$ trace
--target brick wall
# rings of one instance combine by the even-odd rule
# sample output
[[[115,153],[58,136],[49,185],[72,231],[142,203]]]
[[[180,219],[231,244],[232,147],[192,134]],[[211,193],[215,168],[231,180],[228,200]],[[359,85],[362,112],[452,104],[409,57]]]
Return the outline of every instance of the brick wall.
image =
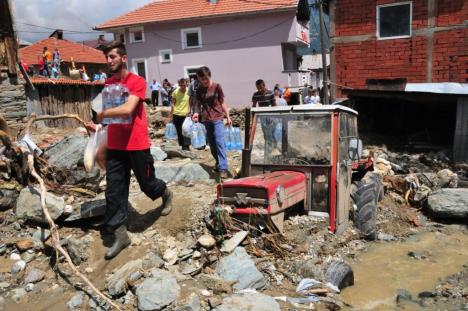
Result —
[[[468,28],[436,32],[428,35],[428,0],[413,0],[412,30],[413,34],[412,38],[376,40],[376,5],[403,2],[394,0],[337,0],[335,14],[335,43],[336,83],[354,88],[366,88],[366,79],[383,79],[406,78],[408,82],[428,82],[428,50],[433,44],[432,57],[432,82],[468,82],[467,70],[468,66]],[[434,21],[436,27],[458,25],[468,18],[468,0],[437,0],[435,6],[436,17]],[[362,36],[348,41],[352,42],[339,43],[351,36]],[[342,96],[338,88],[337,96]]]

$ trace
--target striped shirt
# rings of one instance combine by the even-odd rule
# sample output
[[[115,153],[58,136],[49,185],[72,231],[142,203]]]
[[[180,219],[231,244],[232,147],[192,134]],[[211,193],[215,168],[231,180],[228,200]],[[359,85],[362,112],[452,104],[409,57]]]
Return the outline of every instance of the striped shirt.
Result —
[[[259,92],[258,91],[253,94],[252,99],[254,106],[263,107],[272,106],[276,106],[276,102],[274,97],[274,93],[270,90],[266,90],[263,94]]]

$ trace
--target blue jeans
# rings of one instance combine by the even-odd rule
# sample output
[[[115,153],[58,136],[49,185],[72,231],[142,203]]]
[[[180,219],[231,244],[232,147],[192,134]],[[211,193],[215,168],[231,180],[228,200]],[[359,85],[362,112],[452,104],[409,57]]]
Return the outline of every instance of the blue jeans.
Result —
[[[211,152],[213,156],[216,161],[216,166],[221,170],[228,170],[228,165],[224,137],[224,124],[223,120],[218,120],[216,121],[205,121],[204,123],[207,133],[207,140],[210,147]]]

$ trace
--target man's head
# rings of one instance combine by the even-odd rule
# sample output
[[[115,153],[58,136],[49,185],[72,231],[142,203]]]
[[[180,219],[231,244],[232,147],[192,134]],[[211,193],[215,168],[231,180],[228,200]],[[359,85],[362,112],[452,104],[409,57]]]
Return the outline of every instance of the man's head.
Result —
[[[112,73],[116,73],[122,70],[126,66],[127,58],[127,53],[124,44],[119,41],[112,41],[103,51],[106,57],[107,63],[109,69]]]
[[[182,78],[178,80],[178,84],[181,91],[184,92],[186,91],[187,87],[187,80],[184,78]]]
[[[258,79],[260,80],[257,80],[255,84],[257,89],[260,93],[264,93],[266,89],[265,83],[262,79]]]
[[[281,96],[279,95],[281,95],[279,90],[277,89],[275,89],[274,94],[275,98],[280,98]]]
[[[43,52],[46,52],[48,49],[45,45],[43,48]]]
[[[157,83],[156,82],[155,78],[154,80],[153,78],[153,84]]]
[[[210,85],[211,79],[211,72],[209,68],[205,66],[203,66],[197,70],[197,78],[200,83],[203,87],[207,87]]]

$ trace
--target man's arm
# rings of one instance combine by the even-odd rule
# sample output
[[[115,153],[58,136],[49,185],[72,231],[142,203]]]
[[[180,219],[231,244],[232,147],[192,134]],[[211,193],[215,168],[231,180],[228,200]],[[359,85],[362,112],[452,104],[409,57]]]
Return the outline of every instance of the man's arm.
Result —
[[[134,111],[138,105],[140,101],[139,97],[134,95],[130,95],[127,102],[124,104],[117,107],[111,108],[98,113],[96,118],[98,123],[103,122],[101,121],[105,118],[127,118],[131,117]]]

